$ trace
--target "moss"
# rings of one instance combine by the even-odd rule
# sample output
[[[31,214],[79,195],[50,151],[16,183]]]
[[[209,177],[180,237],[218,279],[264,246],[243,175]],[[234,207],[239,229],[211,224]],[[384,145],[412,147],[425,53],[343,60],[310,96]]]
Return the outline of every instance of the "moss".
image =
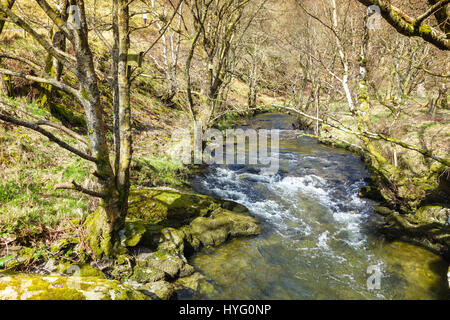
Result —
[[[122,246],[127,247],[133,247],[137,245],[140,241],[143,235],[146,231],[145,225],[143,222],[137,221],[126,221],[124,231],[123,229],[120,233]]]
[[[87,125],[85,120],[83,116],[77,115],[71,110],[67,107],[61,104],[50,103],[50,110],[52,115],[59,120],[65,122],[70,123],[72,126],[86,128]]]
[[[396,212],[391,209],[385,206],[379,205],[375,205],[374,207],[374,211],[379,214],[385,216],[392,214]]]
[[[81,91],[81,95],[83,99],[88,100],[89,98],[89,90],[87,88],[83,87]]]
[[[0,299],[7,300],[141,300],[150,299],[143,294],[126,285],[122,284],[117,281],[102,279],[95,277],[83,277],[43,276],[32,274],[22,274],[8,274],[0,278]]]
[[[156,281],[140,287],[139,286],[138,290],[155,299],[164,300],[168,300],[172,299],[175,295],[174,285],[173,284],[166,281]]]
[[[63,262],[58,265],[58,267],[57,271],[62,274],[70,275],[74,275],[80,277],[96,277],[105,279],[106,278],[103,272],[102,272],[98,269],[93,267],[88,264],[74,264],[70,262]]]
[[[158,224],[163,226],[178,227],[186,224],[195,217],[208,215],[216,208],[220,206],[217,201],[213,201],[210,197],[186,193],[182,193],[177,191],[153,189],[141,189],[137,190],[133,190],[130,195],[129,206],[129,218],[141,219],[148,224]]]
[[[96,211],[90,214],[86,219],[85,223],[86,235],[86,239],[89,246],[93,253],[98,259],[104,255],[111,256],[113,247],[111,241],[110,228],[108,224],[107,219],[106,213],[102,207],[98,207]]]
[[[221,244],[230,238],[234,237],[251,236],[257,235],[261,233],[261,228],[257,220],[250,216],[226,210],[216,210],[211,218],[199,217],[192,221],[189,227],[185,228],[183,232],[190,234],[189,239],[196,239],[201,242],[203,246],[216,246]],[[199,243],[194,241],[191,245],[194,246]]]

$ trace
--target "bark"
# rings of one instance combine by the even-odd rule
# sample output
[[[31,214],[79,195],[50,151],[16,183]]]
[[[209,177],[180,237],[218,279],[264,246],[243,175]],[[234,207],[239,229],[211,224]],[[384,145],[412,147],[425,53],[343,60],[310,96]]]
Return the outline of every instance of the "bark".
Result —
[[[409,16],[400,9],[390,4],[390,1],[386,0],[357,0],[361,3],[366,6],[376,5],[380,8],[382,17],[400,33],[410,37],[415,36],[420,37],[426,41],[434,45],[441,50],[450,50],[450,40],[447,36],[447,31],[441,32],[421,22],[420,19],[415,19]],[[439,10],[437,14],[447,11],[447,5],[450,1],[446,0],[441,2],[443,5],[441,10]],[[436,4],[436,1],[431,1],[429,1]],[[445,17],[447,20],[447,12]]]
[[[116,255],[121,252],[119,232],[123,228],[127,205],[129,181],[129,165],[131,154],[130,108],[127,73],[128,23],[128,7],[126,1],[120,0],[119,17],[119,52],[120,50],[118,69],[119,97],[119,109],[120,129],[124,132],[120,137],[120,170],[115,174],[110,159],[110,154],[106,136],[106,130],[98,85],[98,81],[88,38],[88,28],[83,0],[76,1],[80,12],[80,28],[72,30],[66,29],[66,21],[44,0],[36,0],[39,5],[73,47],[74,57],[58,48],[56,44],[47,41],[44,36],[36,32],[29,24],[0,3],[0,12],[6,13],[13,22],[25,30],[48,52],[49,56],[58,60],[67,70],[75,75],[78,81],[76,88],[62,82],[45,74],[41,77],[32,76],[0,68],[0,73],[23,77],[33,81],[51,85],[72,94],[82,106],[85,114],[90,143],[90,154],[86,156],[78,152],[80,156],[95,162],[95,171],[94,176],[98,178],[99,190],[91,193],[91,195],[101,195],[102,200],[102,206],[107,218],[105,225],[110,238],[110,244],[103,252],[107,255]],[[1,120],[6,121],[15,121],[17,125],[21,125],[42,133],[69,151],[76,152],[43,129],[40,125],[7,119],[7,115],[3,114]],[[74,188],[82,192],[87,190],[74,183]]]
[[[348,82],[349,72],[349,64],[345,53],[344,48],[339,37],[337,34],[338,22],[337,13],[336,0],[331,0],[332,13],[333,19],[333,28],[339,55],[341,63],[343,67],[343,76],[341,81],[345,94],[349,108],[352,113],[354,112],[354,104]]]
[[[0,79],[0,93],[4,93],[2,94],[9,96],[10,92],[9,78],[1,74]],[[0,11],[0,36],[1,38],[2,33],[6,20],[7,16],[4,12]],[[15,2],[15,0],[0,0],[0,3],[4,6],[10,9],[12,8]],[[0,68],[2,65],[2,60],[0,57]]]
[[[129,15],[128,0],[118,0],[118,26],[119,48],[118,79],[118,101],[120,144],[119,155],[115,155],[119,157],[119,165],[116,172],[116,183],[120,198],[120,207],[123,223],[128,209],[128,200],[130,185],[129,176],[130,178],[130,169],[132,153],[131,116],[130,93],[127,61],[128,51],[130,46],[129,33]]]

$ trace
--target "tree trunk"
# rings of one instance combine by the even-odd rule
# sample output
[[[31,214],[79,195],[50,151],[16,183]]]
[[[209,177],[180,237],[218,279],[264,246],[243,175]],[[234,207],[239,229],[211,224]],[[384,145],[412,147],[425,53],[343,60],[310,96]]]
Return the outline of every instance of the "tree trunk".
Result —
[[[11,90],[9,81],[9,77],[5,75],[0,75],[0,93],[5,94],[3,95],[9,96]],[[1,37],[2,33],[6,20],[6,15],[1,12],[0,13],[0,35]],[[0,0],[2,5],[7,7],[11,9],[14,4],[16,0]],[[1,57],[0,60],[0,68],[2,63],[1,62]]]
[[[129,34],[129,15],[128,0],[119,0],[118,28],[119,38],[119,61],[118,65],[119,111],[120,150],[119,161],[119,166],[116,170],[116,179],[117,187],[120,197],[120,209],[122,218],[125,219],[128,208],[128,200],[130,185],[130,169],[132,154],[131,113],[130,97],[129,80],[127,58],[130,45]]]

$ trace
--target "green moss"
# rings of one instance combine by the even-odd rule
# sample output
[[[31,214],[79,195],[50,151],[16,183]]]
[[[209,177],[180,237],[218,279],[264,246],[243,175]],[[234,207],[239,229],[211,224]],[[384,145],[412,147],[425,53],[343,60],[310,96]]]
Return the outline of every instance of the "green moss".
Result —
[[[99,258],[103,256],[103,254],[110,256],[112,255],[112,245],[111,241],[110,228],[107,221],[107,217],[106,213],[102,207],[98,207],[96,211],[90,214],[86,219],[85,223],[86,235],[86,239],[88,243],[90,248],[96,257]]]
[[[126,221],[124,230],[121,232],[120,237],[121,235],[122,246],[127,247],[133,247],[137,245],[140,241],[143,235],[146,231],[145,225],[143,222],[137,221]]]
[[[52,276],[44,276],[32,274],[8,274],[0,277],[0,300],[145,300],[150,299],[141,293],[124,284],[115,281],[103,279],[96,277],[74,277]]]
[[[89,91],[88,89],[84,87],[83,89],[82,87],[81,94],[82,98],[86,100],[90,99],[89,98]]]
[[[50,110],[52,115],[56,118],[61,121],[70,123],[72,126],[85,128],[87,126],[86,121],[81,115],[76,114],[66,106],[61,104],[50,103]]]
[[[96,268],[93,267],[88,264],[74,264],[70,262],[63,262],[58,265],[58,267],[57,271],[60,273],[68,275],[72,275],[80,277],[96,277],[105,279],[106,278],[103,272],[102,272]]]
[[[154,189],[140,189],[131,191],[129,202],[129,217],[142,220],[148,224],[158,224],[163,226],[178,227],[186,224],[195,217],[207,215],[220,206],[219,202],[210,197],[186,193],[182,193],[177,191]]]

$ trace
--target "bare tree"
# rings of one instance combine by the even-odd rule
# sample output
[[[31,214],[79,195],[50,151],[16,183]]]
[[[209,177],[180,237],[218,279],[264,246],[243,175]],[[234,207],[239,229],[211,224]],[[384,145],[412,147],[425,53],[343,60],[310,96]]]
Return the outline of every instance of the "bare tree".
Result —
[[[44,128],[49,123],[40,121],[32,122],[22,120],[7,112],[5,106],[8,102],[2,98],[2,110],[0,114],[0,120],[34,130],[44,135],[63,148],[93,163],[95,167],[94,175],[98,183],[98,190],[89,190],[73,180],[72,185],[61,185],[56,188],[73,189],[102,200],[101,210],[105,213],[105,230],[100,231],[110,235],[110,240],[102,249],[105,255],[115,255],[121,252],[119,232],[123,229],[127,211],[129,188],[129,175],[131,156],[131,115],[127,57],[129,45],[129,15],[128,11],[129,1],[125,0],[113,0],[115,28],[114,36],[118,44],[118,55],[114,56],[114,64],[117,64],[117,86],[113,88],[117,93],[117,106],[114,111],[115,123],[114,129],[116,138],[115,163],[111,161],[110,149],[106,137],[106,130],[98,85],[97,71],[94,66],[93,56],[89,43],[89,30],[86,17],[84,0],[77,0],[70,3],[77,6],[76,26],[68,24],[68,20],[74,17],[67,17],[59,10],[54,8],[45,0],[35,0],[38,5],[57,28],[70,43],[73,49],[73,55],[62,50],[35,30],[30,22],[16,14],[7,6],[0,4],[0,13],[6,15],[11,22],[25,30],[52,58],[57,60],[76,80],[76,84],[69,83],[49,74],[35,61],[4,52],[3,57],[21,62],[33,69],[37,76],[0,68],[0,74],[24,78],[39,83],[52,86],[73,96],[84,109],[90,143],[88,152],[81,150],[77,147],[68,144]],[[61,135],[71,131],[67,129],[60,130]]]

